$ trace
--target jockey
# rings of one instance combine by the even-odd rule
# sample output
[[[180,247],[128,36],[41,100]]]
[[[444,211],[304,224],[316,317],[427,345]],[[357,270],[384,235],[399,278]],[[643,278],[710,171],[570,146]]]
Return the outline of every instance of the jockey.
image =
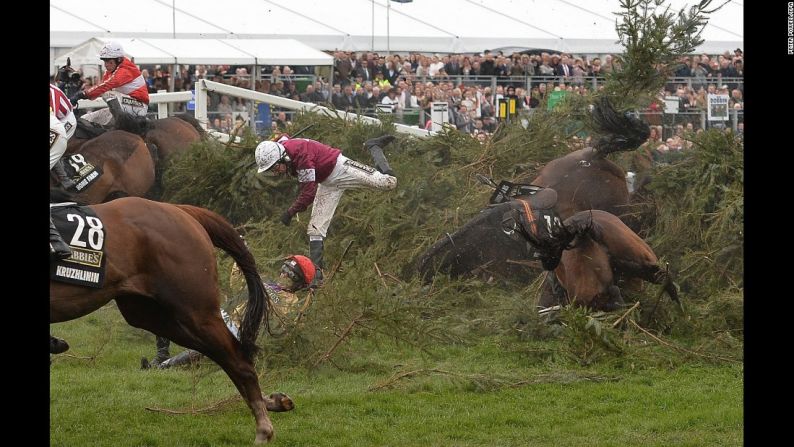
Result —
[[[103,61],[106,70],[101,83],[87,90],[81,90],[72,99],[72,103],[76,104],[78,100],[83,98],[94,99],[101,96],[108,105],[107,109],[100,109],[82,116],[85,120],[107,126],[111,121],[114,113],[119,110],[130,115],[145,116],[148,111],[149,97],[146,83],[138,67],[125,56],[122,46],[115,42],[109,42],[100,51],[99,58]]]
[[[51,127],[50,125],[50,167],[51,169],[64,153],[67,143],[66,131],[63,124],[56,116],[51,107],[50,112]],[[71,250],[62,238],[50,215],[50,255],[58,259],[64,259],[71,256]]]
[[[301,187],[299,195],[288,209],[282,214],[280,221],[285,225],[289,225],[293,217],[299,212],[306,210],[309,205],[313,205],[307,231],[311,259],[318,268],[312,288],[321,285],[323,278],[323,242],[340,199],[344,190],[363,187],[382,190],[393,190],[396,186],[397,182],[383,154],[381,147],[394,140],[394,136],[388,135],[369,140],[364,144],[370,151],[380,172],[373,168],[350,159],[341,154],[340,150],[310,139],[298,138],[291,139],[285,135],[275,141],[263,141],[256,147],[255,156],[259,174],[267,171],[267,175],[275,176],[286,174],[296,177]]]
[[[277,283],[264,283],[265,290],[271,302],[280,302],[279,297],[307,288],[311,284],[318,269],[309,258],[301,255],[291,255],[283,261]],[[165,369],[175,366],[198,362],[203,355],[193,350],[186,350],[174,356],[169,358],[168,349],[170,341],[163,337],[158,336],[156,340],[158,352],[156,357],[150,362],[145,358],[141,358],[141,369],[149,369],[153,367],[160,369]],[[246,302],[235,308],[233,313],[237,318],[231,317],[224,309],[220,310],[222,319],[233,336],[239,340],[240,319],[244,313]]]
[[[65,144],[69,140],[74,133],[76,128],[76,118],[74,114],[72,104],[63,92],[56,86],[50,83],[50,108],[53,112],[56,118],[63,124],[65,131]],[[59,156],[54,166],[51,167],[59,178],[64,189],[68,189],[74,187],[75,183],[67,174],[64,169],[63,162]]]

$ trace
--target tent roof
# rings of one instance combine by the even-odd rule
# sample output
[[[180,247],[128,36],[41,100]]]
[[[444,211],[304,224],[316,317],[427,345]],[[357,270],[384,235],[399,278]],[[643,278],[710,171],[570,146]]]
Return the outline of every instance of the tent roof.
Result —
[[[353,50],[447,52],[477,52],[490,48],[510,46],[553,49],[578,53],[603,53],[623,51],[617,42],[614,12],[620,10],[619,0],[590,0],[579,4],[573,0],[414,0],[408,4],[384,0],[348,0],[343,4],[321,0],[233,0],[220,4],[215,0],[139,0],[134,9],[123,3],[104,0],[50,0],[50,39],[52,47],[71,47],[92,37],[185,38],[293,38],[320,50]],[[697,52],[719,53],[743,46],[743,5],[730,0],[720,10],[712,14],[702,33],[706,41]],[[697,0],[666,0],[672,11],[693,5]],[[715,7],[723,0],[714,0]]]
[[[144,38],[103,38],[90,38],[68,52],[55,59],[54,66],[65,65],[67,57],[71,57],[72,65],[100,64],[99,51],[106,42],[115,41],[122,45],[127,57],[134,57],[137,64],[207,64],[258,65],[278,64],[293,65],[331,65],[333,60],[331,56],[294,40],[286,39],[172,39]]]

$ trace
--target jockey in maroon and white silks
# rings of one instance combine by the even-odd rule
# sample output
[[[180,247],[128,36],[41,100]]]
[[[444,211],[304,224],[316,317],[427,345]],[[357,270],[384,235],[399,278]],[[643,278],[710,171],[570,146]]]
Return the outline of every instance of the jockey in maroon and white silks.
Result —
[[[101,50],[99,57],[103,60],[106,69],[101,82],[97,85],[82,92],[79,97],[85,97],[89,99],[95,99],[101,96],[107,103],[112,98],[117,98],[123,112],[139,116],[145,116],[148,111],[149,96],[147,85],[138,67],[124,56],[122,47],[114,41],[105,45]],[[101,109],[83,116],[84,119],[104,125],[108,124],[113,117],[109,109]]]
[[[286,173],[297,177],[300,187],[300,194],[280,218],[283,224],[288,225],[294,216],[312,204],[312,210],[307,231],[309,237],[311,261],[319,268],[315,280],[315,286],[322,281],[323,257],[323,242],[340,199],[345,190],[364,187],[381,190],[393,190],[397,183],[396,177],[382,173],[371,167],[350,159],[341,154],[340,150],[311,139],[282,137],[276,141],[265,141],[256,146],[255,159],[258,166],[258,173],[268,173],[265,175],[280,175]]]
[[[307,209],[309,205],[313,204],[312,212],[307,231],[310,240],[324,240],[336,208],[344,190],[363,187],[385,190],[390,190],[396,187],[396,177],[382,174],[375,169],[349,159],[341,154],[340,150],[314,140],[300,138],[290,139],[281,138],[280,143],[291,160],[290,174],[296,176],[301,187],[299,195],[286,212],[291,216]]]
[[[64,125],[67,141],[74,134],[76,127],[76,118],[73,112],[73,106],[65,94],[56,86],[50,83],[50,107],[56,118]]]

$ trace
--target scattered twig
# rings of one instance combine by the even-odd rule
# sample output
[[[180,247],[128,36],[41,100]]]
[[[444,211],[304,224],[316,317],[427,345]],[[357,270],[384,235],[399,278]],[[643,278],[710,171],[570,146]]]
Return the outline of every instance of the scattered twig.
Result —
[[[299,311],[294,321],[294,324],[298,325],[298,323],[305,314],[306,311],[310,305],[312,301],[312,298],[314,294],[314,290],[310,288],[308,295],[307,295],[303,305]]]
[[[326,283],[326,284],[330,283],[335,275],[338,271],[344,259],[350,248],[355,240],[351,239],[343,251],[339,259],[333,268]]]
[[[530,267],[539,267],[541,266],[540,261],[534,260],[529,261],[527,260],[517,260],[507,259],[504,261],[508,264],[513,264],[522,265]]]
[[[635,309],[640,306],[640,302],[638,301],[615,321],[612,326],[613,328],[617,327],[622,320],[627,316]]]
[[[145,407],[147,411],[157,412],[175,415],[190,414],[202,414],[216,412],[242,399],[238,393],[234,395],[223,399],[203,408],[187,410],[175,410],[153,407]]]
[[[405,282],[404,281],[391,274],[387,272],[388,273],[384,273],[384,276],[389,278],[397,282],[401,283]]]
[[[383,274],[380,270],[376,262],[375,261],[374,265],[380,279],[385,288],[387,285],[384,279],[383,278],[384,275]]]
[[[664,345],[674,349],[678,351],[694,355],[705,358],[715,359],[717,360],[738,363],[743,363],[743,361],[730,358],[700,353],[684,348],[663,340],[643,328],[632,319],[627,320],[641,331],[656,341]]]
[[[325,353],[314,363],[313,367],[316,367],[320,364],[326,360],[328,360],[333,353],[350,334],[353,328],[357,323],[363,316],[363,313],[353,319],[344,330],[332,347]]]

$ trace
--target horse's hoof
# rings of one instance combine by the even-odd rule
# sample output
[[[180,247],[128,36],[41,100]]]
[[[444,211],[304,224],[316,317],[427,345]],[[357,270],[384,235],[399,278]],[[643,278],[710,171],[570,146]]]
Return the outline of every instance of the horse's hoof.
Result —
[[[295,405],[292,399],[287,395],[283,393],[277,392],[273,393],[265,399],[267,411],[278,412],[284,412],[293,410]]]
[[[256,438],[255,439],[255,444],[258,445],[263,444],[267,444],[271,439],[272,441],[272,433],[269,437],[263,434],[257,434]]]

